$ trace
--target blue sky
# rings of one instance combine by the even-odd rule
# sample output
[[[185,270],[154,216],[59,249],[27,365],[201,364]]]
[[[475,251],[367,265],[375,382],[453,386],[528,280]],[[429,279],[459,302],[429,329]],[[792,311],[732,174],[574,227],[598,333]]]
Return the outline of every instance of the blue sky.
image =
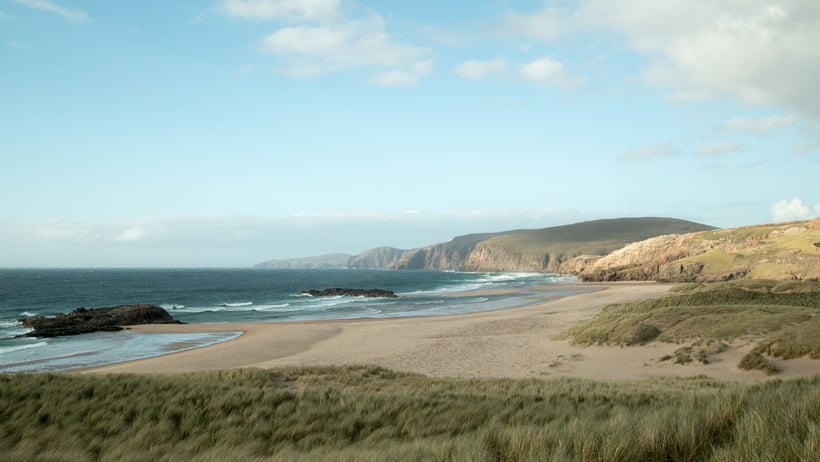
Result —
[[[551,226],[593,219],[629,216],[667,216],[727,227],[820,216],[820,111],[820,4],[813,0],[618,1],[614,0],[542,1],[189,0],[161,1],[0,0],[0,267],[85,266],[248,266],[263,260],[339,252],[354,253],[380,245],[410,248],[448,240],[458,234]]]

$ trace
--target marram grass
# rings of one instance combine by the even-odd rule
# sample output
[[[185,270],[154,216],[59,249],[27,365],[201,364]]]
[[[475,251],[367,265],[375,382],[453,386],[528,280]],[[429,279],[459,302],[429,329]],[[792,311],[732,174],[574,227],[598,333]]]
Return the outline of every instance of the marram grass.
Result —
[[[573,379],[435,379],[368,366],[324,368],[249,369],[169,375],[0,374],[0,459],[7,461],[234,461],[383,461],[815,461],[820,453],[820,377],[743,384],[700,378],[610,382]]]
[[[786,359],[808,356],[814,359],[820,358],[820,283],[805,281],[786,281],[745,280],[732,283],[693,284],[674,287],[669,296],[625,304],[610,305],[594,318],[578,323],[559,336],[578,345],[604,344],[626,346],[645,344],[654,341],[689,344],[700,349],[698,353],[706,353],[706,346],[716,343],[737,341],[755,344],[756,357],[748,357],[744,367],[774,371],[758,362],[765,361],[761,353]],[[758,361],[757,367],[752,367],[751,360]]]

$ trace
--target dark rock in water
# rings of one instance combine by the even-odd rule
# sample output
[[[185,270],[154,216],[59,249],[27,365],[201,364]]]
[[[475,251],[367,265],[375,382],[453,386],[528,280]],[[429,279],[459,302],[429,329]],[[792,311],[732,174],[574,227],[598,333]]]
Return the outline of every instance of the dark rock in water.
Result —
[[[29,337],[50,337],[74,335],[99,331],[117,331],[122,330],[123,326],[145,324],[162,324],[181,323],[161,307],[148,304],[137,304],[91,309],[79,308],[67,314],[61,314],[54,317],[39,317],[20,319],[24,326],[35,329],[23,335]]]
[[[303,294],[308,294],[314,296],[360,296],[378,298],[376,297],[395,298],[399,297],[392,291],[380,289],[366,289],[344,288],[329,288],[322,290],[313,289],[300,292]]]

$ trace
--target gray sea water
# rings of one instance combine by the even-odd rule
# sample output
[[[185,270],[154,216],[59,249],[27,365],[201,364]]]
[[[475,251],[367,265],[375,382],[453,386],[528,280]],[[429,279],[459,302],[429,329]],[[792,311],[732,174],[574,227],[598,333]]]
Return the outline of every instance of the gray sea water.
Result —
[[[92,308],[133,303],[149,303],[162,306],[180,321],[189,323],[274,322],[304,320],[432,316],[506,309],[523,306],[545,298],[545,294],[526,289],[545,284],[573,281],[573,278],[541,273],[473,273],[430,271],[404,271],[321,269],[311,270],[221,269],[0,269],[0,372],[61,371],[144,358],[203,346],[235,338],[240,332],[184,334],[142,334],[130,331],[98,333],[56,338],[19,337],[26,332],[19,319],[32,316],[51,316],[81,307]],[[395,291],[399,298],[315,297],[303,295],[301,291],[330,287],[377,288]],[[582,288],[552,293],[556,297],[582,291]],[[486,293],[514,287],[515,293]]]

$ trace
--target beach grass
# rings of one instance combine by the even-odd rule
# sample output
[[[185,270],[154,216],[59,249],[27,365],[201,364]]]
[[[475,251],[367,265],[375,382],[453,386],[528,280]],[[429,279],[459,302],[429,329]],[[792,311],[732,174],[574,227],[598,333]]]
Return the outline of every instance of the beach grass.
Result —
[[[683,344],[696,349],[703,362],[707,362],[713,345],[725,342],[740,342],[754,345],[755,357],[746,358],[745,367],[765,360],[762,354],[787,359],[805,356],[818,360],[820,355],[820,283],[809,281],[740,280],[731,282],[704,284],[690,284],[673,287],[669,296],[626,304],[610,305],[592,319],[577,323],[558,337],[577,345],[613,345],[624,346],[641,345],[655,341]],[[772,368],[756,367],[772,373]]]
[[[682,379],[661,378],[637,381],[597,381],[577,379],[441,379],[395,372],[374,366],[320,368],[246,369],[160,375],[0,374],[0,453],[5,461],[107,460],[196,461],[265,460],[380,461],[384,460],[497,461],[814,461],[820,450],[820,376],[755,383],[722,382],[701,377]]]

